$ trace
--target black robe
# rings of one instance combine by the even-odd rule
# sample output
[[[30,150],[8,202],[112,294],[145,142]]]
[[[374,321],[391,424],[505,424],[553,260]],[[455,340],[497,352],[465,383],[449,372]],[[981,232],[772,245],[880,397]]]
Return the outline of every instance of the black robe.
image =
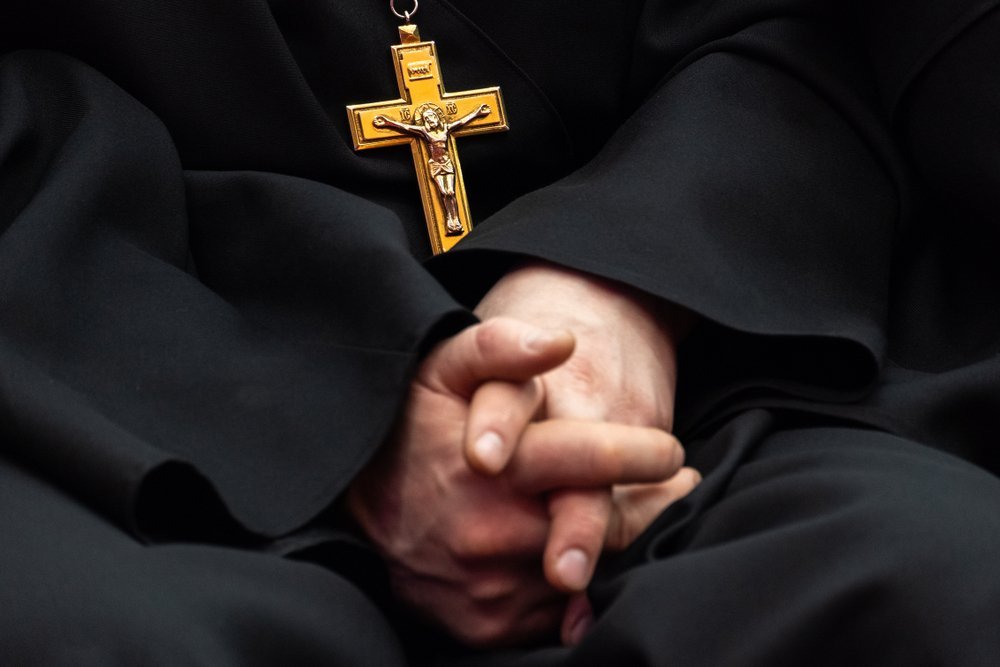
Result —
[[[430,260],[408,151],[353,152],[344,106],[396,97],[388,49],[396,29],[384,3],[287,0],[77,1],[13,0],[0,7],[0,401],[9,505],[31,508],[2,520],[24,543],[5,556],[3,572],[34,585],[10,588],[15,607],[32,610],[29,640],[7,641],[12,655],[71,662],[80,650],[46,644],[44,629],[68,624],[63,606],[47,607],[46,582],[115,579],[105,586],[60,585],[75,610],[88,609],[122,654],[96,643],[93,661],[230,663],[389,664],[424,648],[338,575],[354,576],[354,546],[327,515],[339,495],[387,437],[414,367],[426,347],[475,320],[468,310],[499,274],[533,256],[616,280],[697,312],[703,319],[683,351],[678,427],[707,482],[671,510],[626,555],[608,562],[592,594],[602,618],[587,649],[530,653],[528,661],[656,662],[658,655],[683,655],[685,662],[765,664],[809,653],[806,626],[832,662],[881,646],[890,663],[925,644],[903,642],[897,612],[943,596],[899,576],[915,598],[890,598],[876,623],[850,628],[843,654],[829,652],[831,618],[758,612],[763,589],[784,609],[839,610],[831,582],[872,583],[867,559],[851,560],[841,579],[795,571],[769,584],[762,572],[823,558],[802,545],[840,542],[884,565],[884,523],[904,526],[942,492],[953,500],[922,528],[935,533],[959,515],[979,538],[925,569],[951,577],[970,551],[997,554],[1000,529],[968,505],[1000,506],[995,477],[911,442],[925,441],[997,469],[986,425],[997,412],[997,317],[956,285],[983,297],[996,275],[983,244],[997,235],[990,183],[955,176],[953,165],[980,166],[929,131],[957,83],[934,69],[998,3],[952,3],[898,31],[885,20],[897,8],[811,0],[581,3],[424,1],[417,20],[425,37],[437,40],[448,90],[501,85],[510,111],[511,133],[458,141],[477,228],[454,252]],[[974,623],[1000,607],[994,582],[979,607],[948,609],[974,636],[945,632],[971,663],[990,639]],[[778,510],[797,506],[819,532],[789,543],[775,534],[798,520]],[[83,559],[71,566],[42,552],[53,526]],[[979,144],[998,124],[964,125],[953,112],[975,159],[996,160]],[[725,570],[739,579],[706,606],[704,586]],[[958,60],[967,95],[978,96],[986,73]],[[738,633],[705,622],[721,608],[730,622],[776,629]],[[894,505],[873,499],[886,484],[917,489]],[[745,531],[764,545],[750,563],[735,547]],[[848,527],[824,521],[847,503],[860,514]],[[900,553],[923,553],[912,539],[899,538]],[[857,483],[866,465],[878,472],[871,485]],[[960,224],[979,235],[976,243],[954,234]],[[735,502],[741,481],[757,495]],[[234,611],[251,596],[249,620]],[[963,574],[979,585],[983,569]],[[838,492],[816,498],[824,483]]]

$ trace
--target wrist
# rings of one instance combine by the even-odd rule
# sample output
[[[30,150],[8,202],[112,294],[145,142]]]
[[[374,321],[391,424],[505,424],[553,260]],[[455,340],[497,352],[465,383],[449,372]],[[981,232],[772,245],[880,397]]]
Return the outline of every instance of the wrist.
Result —
[[[649,339],[661,339],[672,351],[694,327],[698,317],[686,308],[653,296],[623,283],[542,261],[535,260],[516,267],[499,280],[480,302],[475,311],[480,318],[503,316],[519,318],[539,326],[558,328],[567,327],[567,321],[576,323],[575,331],[626,321],[643,331]]]

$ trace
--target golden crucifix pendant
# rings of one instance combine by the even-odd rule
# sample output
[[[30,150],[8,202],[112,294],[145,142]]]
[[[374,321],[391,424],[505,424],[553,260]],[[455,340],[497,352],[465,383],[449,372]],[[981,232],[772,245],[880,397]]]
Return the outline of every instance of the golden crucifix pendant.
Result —
[[[435,254],[446,252],[471,231],[472,223],[455,141],[457,137],[509,130],[499,87],[455,93],[445,93],[437,58],[435,42],[421,41],[416,25],[408,24],[400,27],[401,44],[392,46],[393,60],[401,97],[391,101],[354,105],[347,108],[355,149],[364,150],[388,146],[411,144],[432,249]]]

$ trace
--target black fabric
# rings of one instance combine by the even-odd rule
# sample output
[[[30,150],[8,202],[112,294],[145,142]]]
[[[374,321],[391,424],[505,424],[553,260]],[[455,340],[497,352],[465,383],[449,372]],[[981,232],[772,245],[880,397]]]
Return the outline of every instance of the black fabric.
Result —
[[[300,525],[327,506],[387,434],[422,335],[449,316],[469,320],[407,251],[398,220],[367,201],[333,187],[282,174],[246,171],[183,171],[167,130],[151,113],[94,70],[60,53],[19,51],[4,58],[5,203],[10,207],[2,243],[4,286],[4,367],[6,426],[18,454],[65,477],[83,496],[112,504],[119,519],[131,520],[130,495],[144,475],[159,463],[176,457],[192,463],[215,484],[235,518],[259,533],[280,534]],[[336,224],[339,215],[362,224]]]
[[[218,665],[404,665],[404,653],[384,615],[353,586],[329,570],[310,564],[243,550],[198,544],[141,545],[105,518],[21,468],[0,462],[0,493],[3,571],[2,654],[5,665]]]
[[[910,68],[906,77],[885,81],[886,89],[897,86],[894,131],[912,170],[908,192],[911,224],[897,242],[892,283],[893,305],[890,314],[890,365],[881,386],[862,404],[852,407],[859,419],[953,452],[1000,475],[1000,455],[994,436],[1000,411],[1000,312],[993,306],[1000,287],[1000,272],[995,250],[1000,242],[1000,159],[994,147],[1000,143],[1000,97],[995,82],[1000,79],[1000,60],[995,56],[1000,32],[1000,2],[935,3],[935,16],[911,30],[901,30],[875,11],[866,24],[876,69],[887,69],[902,52],[920,52],[919,65]]]
[[[237,520],[254,532],[275,536],[302,525],[332,500],[385,436],[417,347],[434,324],[462,313],[406,249],[426,254],[408,155],[356,156],[348,143],[342,108],[351,101],[392,97],[387,48],[394,35],[379,6],[342,8],[330,3],[196,3],[8,5],[12,45],[58,48],[61,52],[15,52],[5,58],[12,118],[4,124],[21,171],[42,174],[59,155],[80,164],[55,163],[68,177],[40,182],[9,168],[19,207],[10,211],[11,221],[32,234],[34,247],[8,235],[9,253],[56,262],[55,238],[34,221],[40,200],[51,201],[69,235],[93,230],[76,244],[77,263],[10,279],[36,314],[34,322],[12,317],[13,350],[79,394],[110,424],[136,437],[153,457],[181,459],[210,480]],[[815,2],[793,13],[788,2],[762,8],[724,2],[683,31],[693,7],[652,4],[613,13],[618,24],[591,35],[608,43],[607,74],[593,82],[587,72],[606,70],[528,49],[521,65],[504,57],[505,41],[523,42],[523,32],[491,35],[446,2],[427,10],[424,31],[450,39],[441,49],[448,86],[455,90],[497,81],[506,91],[515,129],[507,135],[461,142],[481,225],[462,250],[439,260],[436,273],[468,306],[510,258],[532,254],[622,281],[700,312],[753,350],[748,369],[717,363],[687,395],[698,416],[735,386],[778,386],[786,391],[851,397],[873,383],[884,351],[889,257],[898,208],[884,135],[851,81],[860,78],[857,59],[843,43],[844,13]],[[96,322],[101,331],[78,330],[36,296],[69,282],[80,292],[72,300],[80,310],[115,313]],[[94,472],[133,489],[147,468],[112,465]],[[579,166],[614,133],[599,155],[563,181],[537,187]],[[46,136],[48,150],[29,150],[32,131]],[[535,81],[561,81],[552,102]],[[540,26],[560,13],[535,8]],[[40,447],[33,456],[60,461],[59,453]],[[150,255],[148,263],[128,254],[135,245]],[[377,39],[360,25],[385,25]],[[561,120],[582,113],[585,124]]]
[[[483,286],[465,276],[493,277],[482,267],[492,261],[504,268],[504,254],[539,257],[624,282],[701,314],[709,323],[701,340],[726,339],[733,358],[718,359],[720,345],[709,343],[700,354],[688,354],[697,380],[682,391],[681,430],[688,428],[728,394],[753,385],[825,398],[855,396],[874,381],[884,351],[892,238],[900,222],[896,181],[902,177],[881,125],[866,102],[867,87],[848,84],[863,78],[844,19],[832,8],[800,2],[802,14],[778,3],[723,2],[703,11],[688,3],[647,3],[638,28],[628,101],[646,98],[592,161],[563,180],[517,200],[487,220],[477,235],[432,266],[466,303],[474,303]],[[586,68],[578,68],[579,87],[587,91]],[[588,113],[589,122],[602,133],[602,120]]]
[[[437,664],[472,666],[513,665],[517,667],[686,664],[703,665],[989,665],[995,663],[1000,640],[995,621],[1000,610],[1000,580],[996,577],[994,557],[1000,547],[1000,483],[995,476],[953,457],[880,432],[826,424],[802,428],[764,411],[749,411],[709,438],[693,442],[693,462],[714,471],[689,497],[669,509],[624,555],[608,563],[590,592],[601,619],[581,645],[572,649],[551,649],[444,660]]]
[[[303,663],[395,664],[407,650],[423,663],[442,650],[436,638],[395,639],[386,619],[354,586],[378,597],[355,541],[330,525],[336,498],[389,434],[411,372],[428,345],[474,321],[468,309],[504,270],[534,256],[616,280],[699,313],[702,321],[683,349],[677,425],[708,478],[696,496],[674,508],[605,574],[593,592],[603,618],[585,651],[544,651],[518,660],[658,663],[657,655],[684,655],[685,662],[771,664],[833,644],[839,585],[892,592],[871,627],[858,625],[839,656],[847,660],[879,630],[886,663],[979,664],[997,638],[975,620],[997,612],[990,561],[997,553],[995,478],[914,443],[939,447],[997,473],[1000,320],[989,296],[996,293],[998,99],[1000,24],[994,1],[934,3],[916,13],[891,1],[761,0],[495,3],[423,0],[418,22],[425,37],[436,40],[450,91],[500,84],[511,116],[512,132],[459,142],[477,228],[453,253],[430,260],[408,151],[353,152],[343,107],[396,96],[388,48],[397,38],[384,2],[265,0],[7,0],[0,8],[0,399],[5,532],[0,588],[11,591],[6,614],[30,610],[27,636],[3,632],[3,648],[25,657],[83,608],[125,648],[113,655],[104,643],[39,653],[41,663],[268,664],[284,653]],[[943,653],[919,653],[908,633],[945,617],[902,615],[937,592],[918,587],[910,598],[896,590],[931,581],[981,591],[981,604],[949,600],[952,632],[914,634]],[[936,561],[912,539],[882,540],[870,526],[885,524],[957,545]],[[824,578],[825,555],[807,545],[839,542],[859,561],[839,578]],[[869,558],[910,554],[929,563],[888,580]],[[55,534],[88,558],[35,560]],[[183,574],[183,586],[155,585],[156,613],[139,598],[162,569]],[[209,619],[234,614],[243,603],[260,616],[232,634]],[[236,583],[206,584],[231,562],[253,570]],[[772,523],[743,525],[759,489]],[[724,571],[746,592],[738,601],[713,588]],[[896,486],[913,492],[883,509],[878,490]],[[785,583],[758,576],[763,562],[790,573]],[[685,630],[664,635],[640,621],[649,616]],[[810,530],[793,531],[800,517],[772,510],[801,505]],[[66,595],[66,605],[49,603],[48,579]],[[928,517],[928,496],[951,498]],[[729,626],[752,624],[760,631],[735,636]],[[756,570],[742,557],[757,541]],[[329,600],[309,588],[324,577]],[[254,598],[258,585],[282,601]],[[281,630],[258,636],[261,619]],[[290,564],[284,555],[324,565]]]

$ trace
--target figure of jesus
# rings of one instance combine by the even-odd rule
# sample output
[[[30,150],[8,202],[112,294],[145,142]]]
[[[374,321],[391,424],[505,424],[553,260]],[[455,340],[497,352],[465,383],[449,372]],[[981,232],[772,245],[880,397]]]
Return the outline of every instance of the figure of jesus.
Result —
[[[470,113],[452,122],[448,122],[444,111],[438,106],[432,103],[426,103],[419,106],[414,113],[414,125],[400,122],[383,115],[376,116],[371,123],[377,128],[390,128],[416,136],[426,142],[430,155],[428,162],[429,171],[437,187],[446,215],[446,232],[448,236],[461,236],[465,231],[459,215],[459,207],[455,191],[456,170],[448,148],[448,143],[452,132],[466,125],[477,118],[487,116],[493,112],[488,104],[483,104]]]

